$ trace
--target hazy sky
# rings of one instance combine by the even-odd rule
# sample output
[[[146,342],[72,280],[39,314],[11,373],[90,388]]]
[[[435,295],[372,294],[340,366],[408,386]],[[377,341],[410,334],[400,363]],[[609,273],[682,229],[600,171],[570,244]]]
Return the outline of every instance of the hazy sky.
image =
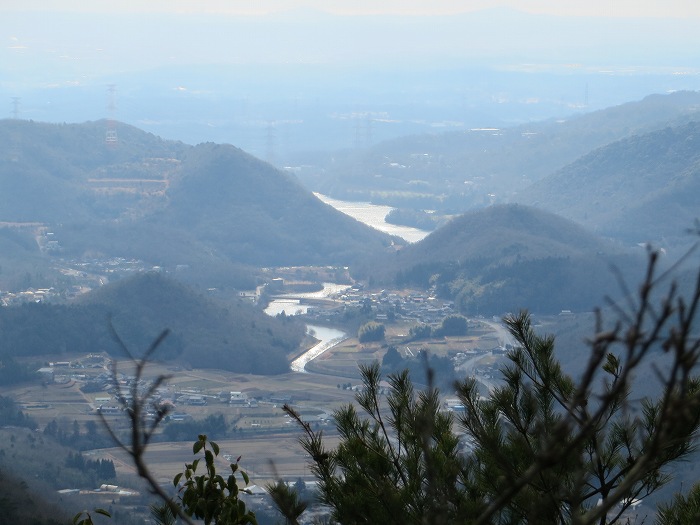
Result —
[[[685,67],[695,65],[700,36],[694,16],[700,18],[700,0],[108,0],[0,0],[0,54],[7,82],[17,83],[36,76],[80,82],[80,76],[148,69],[165,65],[227,63],[270,64],[387,64],[395,67],[415,63],[451,65],[474,59],[493,62],[518,63],[545,62]],[[426,16],[463,13],[459,16]],[[389,15],[385,16],[342,16],[351,15]]]
[[[277,12],[300,8],[311,8],[341,14],[376,14],[380,13],[403,14],[439,14],[465,12],[494,7],[509,7],[529,12],[562,15],[609,16],[620,17],[700,17],[700,3],[696,0],[404,0],[209,0],[125,0],[108,1],[96,0],[88,2],[81,0],[3,0],[0,10],[51,10],[85,12],[155,12],[260,14],[270,12]]]
[[[39,120],[68,121],[105,117],[105,85],[119,85],[119,118],[138,123],[156,122],[153,132],[190,141],[232,141],[252,151],[265,147],[244,142],[262,136],[247,128],[238,129],[238,135],[211,135],[220,119],[221,100],[245,101],[247,122],[299,120],[281,104],[318,104],[316,117],[362,110],[385,112],[400,99],[404,109],[418,106],[390,119],[409,118],[422,122],[452,120],[454,107],[520,104],[521,115],[508,108],[509,120],[551,117],[561,107],[604,106],[657,92],[685,89],[697,90],[700,85],[700,0],[0,0],[0,119],[3,99],[22,98],[22,115]],[[169,105],[158,105],[176,96],[183,123],[180,131],[174,131]],[[447,108],[444,115],[435,113],[437,106]],[[522,84],[512,85],[514,73]],[[190,130],[194,119],[202,125]],[[182,101],[193,99],[191,108]]]
[[[0,85],[5,82],[14,86],[27,81],[84,83],[88,77],[168,66],[216,64],[320,64],[415,68],[419,66],[456,67],[475,61],[492,64],[586,64],[590,66],[698,68],[700,0],[109,0],[0,0]]]

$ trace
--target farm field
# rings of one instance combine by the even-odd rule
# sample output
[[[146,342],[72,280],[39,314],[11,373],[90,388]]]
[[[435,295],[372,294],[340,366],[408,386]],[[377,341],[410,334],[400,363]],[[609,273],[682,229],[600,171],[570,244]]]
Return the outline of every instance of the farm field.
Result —
[[[175,403],[172,411],[187,421],[201,421],[209,416],[222,415],[230,431],[226,437],[212,436],[222,448],[218,461],[219,468],[227,469],[228,459],[241,457],[240,466],[250,474],[252,483],[262,485],[281,476],[288,479],[312,479],[299,441],[300,431],[282,411],[281,405],[288,402],[316,428],[323,429],[331,445],[334,439],[333,410],[354,400],[355,392],[353,388],[359,385],[358,365],[381,361],[388,347],[393,344],[406,357],[415,356],[421,349],[438,356],[468,355],[470,364],[493,367],[500,357],[489,351],[500,344],[496,333],[486,323],[471,323],[469,335],[403,343],[409,326],[389,325],[384,343],[361,344],[353,336],[332,348],[306,366],[310,373],[292,372],[275,376],[256,376],[209,369],[185,369],[171,364],[154,362],[147,366],[145,378],[150,379],[162,374],[170,377],[163,392],[164,398]],[[80,389],[88,381],[110,370],[106,356],[102,367],[64,370],[58,382],[0,388],[0,395],[12,397],[21,408],[36,421],[39,430],[55,419],[61,427],[68,428],[76,422],[82,427],[89,421],[100,422],[96,410],[101,406],[118,406],[114,393],[105,391],[85,393]],[[182,471],[185,462],[192,460],[191,445],[197,435],[181,442],[154,442],[149,447],[147,461],[160,481],[170,482],[175,474]],[[136,472],[125,452],[115,448],[90,451],[91,456],[113,459],[118,473],[129,477]],[[128,419],[118,412],[104,417],[117,432],[128,430]],[[229,404],[227,396],[231,392],[240,392],[249,400],[256,400],[249,405]],[[131,373],[128,362],[118,362],[116,371],[127,376]],[[205,400],[204,404],[192,405],[182,401],[183,397],[196,396]],[[66,361],[79,362],[83,356],[62,356]]]

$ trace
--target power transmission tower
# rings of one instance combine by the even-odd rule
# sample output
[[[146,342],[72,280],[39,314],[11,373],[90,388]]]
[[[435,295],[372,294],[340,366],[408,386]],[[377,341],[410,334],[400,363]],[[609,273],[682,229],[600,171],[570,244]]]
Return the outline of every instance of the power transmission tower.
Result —
[[[266,159],[269,164],[274,164],[275,160],[276,133],[275,122],[273,121],[268,121],[267,129],[266,134]]]
[[[113,118],[116,110],[116,85],[111,83],[108,87],[108,103],[107,107],[108,111],[107,126],[105,140],[106,144],[111,147],[116,147],[118,143],[118,139],[116,125],[116,120]]]
[[[372,113],[368,111],[363,112],[359,112],[352,115],[355,125],[355,146],[357,149],[371,146],[372,142]]]
[[[373,122],[371,113],[368,112],[366,115],[365,126],[365,146],[370,147],[373,141],[372,132],[373,131],[372,126]]]
[[[13,109],[12,115],[14,120],[18,120],[19,118],[19,110],[21,97],[12,97]]]

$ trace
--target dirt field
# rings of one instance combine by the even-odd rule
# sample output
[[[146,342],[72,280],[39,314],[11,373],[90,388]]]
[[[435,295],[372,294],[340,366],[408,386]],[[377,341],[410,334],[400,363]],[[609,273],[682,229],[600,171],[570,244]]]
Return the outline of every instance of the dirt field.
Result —
[[[290,433],[285,435],[271,434],[261,434],[252,438],[217,440],[221,453],[216,460],[217,471],[223,475],[230,473],[229,464],[240,458],[239,465],[249,476],[252,484],[263,486],[269,482],[274,482],[280,475],[286,479],[296,479],[300,477],[306,481],[313,479],[308,467],[308,460],[298,442],[298,434]],[[158,481],[165,483],[171,483],[175,475],[183,471],[185,463],[194,460],[191,441],[181,443],[156,443],[150,446],[146,456],[148,464],[157,475]],[[102,449],[96,452],[99,456],[113,460],[119,474],[135,474],[135,470],[126,453],[119,449]],[[338,443],[334,436],[327,440],[330,447]]]

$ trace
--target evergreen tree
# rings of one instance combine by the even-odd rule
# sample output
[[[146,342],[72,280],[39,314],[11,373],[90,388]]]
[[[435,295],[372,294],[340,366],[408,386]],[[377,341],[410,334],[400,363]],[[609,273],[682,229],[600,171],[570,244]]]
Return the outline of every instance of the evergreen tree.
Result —
[[[361,326],[358,331],[358,338],[359,342],[369,342],[380,341],[384,340],[385,334],[385,327],[383,324],[373,321],[369,321]]]
[[[382,370],[386,372],[394,372],[400,367],[404,360],[400,353],[398,351],[394,345],[389,347],[382,360]]]
[[[700,350],[694,326],[700,303],[700,276],[689,299],[679,296],[674,284],[663,298],[652,300],[651,292],[658,283],[655,273],[656,256],[652,254],[648,273],[637,298],[629,298],[626,309],[615,304],[619,320],[608,330],[599,314],[588,365],[577,380],[564,373],[555,356],[555,338],[534,333],[527,311],[504,320],[516,343],[501,371],[505,382],[483,399],[473,378],[457,382],[457,393],[467,410],[457,421],[440,407],[439,395],[429,375],[427,390],[416,392],[406,371],[389,376],[390,390],[384,403],[380,402],[380,364],[360,368],[365,388],[355,396],[362,413],[350,404],[333,414],[341,440],[336,448],[327,448],[322,437],[289,406],[283,408],[303,429],[301,445],[311,458],[311,468],[318,481],[321,501],[330,507],[333,519],[339,523],[449,524],[453,523],[592,524],[607,525],[620,522],[629,506],[658,490],[669,478],[668,466],[690,454],[700,426],[700,380],[695,376]],[[632,402],[633,373],[642,361],[661,351],[670,356],[669,368],[655,371],[665,387],[658,398]],[[695,493],[672,506],[692,515]],[[474,449],[463,453],[460,445],[470,443]],[[467,439],[461,442],[456,431],[461,431]]]
[[[659,512],[656,521],[656,525],[694,525],[700,522],[700,483],[697,483],[691,490],[687,496],[679,494],[674,498],[673,502],[660,505]]]
[[[537,336],[531,327],[529,315],[525,312],[504,319],[518,346],[508,354],[509,364],[501,369],[506,384],[495,389],[486,401],[481,399],[475,379],[466,379],[458,384],[458,394],[467,409],[460,422],[476,442],[474,475],[478,486],[485,490],[493,514],[500,521],[524,523],[614,523],[634,502],[651,494],[669,479],[663,468],[692,452],[692,442],[700,424],[700,382],[692,377],[682,382],[682,391],[674,387],[656,400],[644,399],[638,404],[639,416],[634,418],[629,415],[635,408],[629,400],[630,380],[625,366],[614,353],[594,352],[595,365],[590,371],[601,370],[606,376],[599,391],[586,378],[579,384],[563,372],[554,355],[554,338]],[[680,402],[697,407],[693,412],[669,410]]]
[[[462,336],[468,334],[468,324],[467,320],[464,316],[457,314],[449,315],[443,319],[440,329],[438,330],[438,334],[444,336]]]
[[[333,520],[339,523],[422,524],[427,518],[429,523],[465,523],[476,517],[483,506],[483,499],[475,492],[470,473],[470,460],[459,453],[459,439],[453,431],[453,416],[441,410],[437,389],[415,392],[407,371],[388,377],[391,387],[387,399],[388,410],[381,405],[379,365],[361,366],[364,388],[356,397],[365,414],[358,413],[352,404],[337,411],[334,416],[342,441],[335,450],[326,449],[321,434],[315,433],[291,407],[285,406],[286,412],[301,425],[305,432],[301,445],[313,460],[311,468],[318,481],[321,502],[331,507]]]
[[[527,311],[504,319],[516,342],[502,371],[503,383],[482,399],[472,378],[456,383],[457,393],[467,410],[458,418],[443,408],[429,368],[426,389],[417,392],[407,370],[388,376],[389,392],[382,398],[380,363],[360,367],[364,388],[356,394],[356,405],[347,405],[333,413],[340,439],[336,447],[328,448],[322,435],[289,406],[283,408],[302,428],[301,445],[309,455],[321,502],[328,506],[336,523],[347,524],[365,523],[439,525],[457,523],[484,524],[610,524],[622,522],[624,512],[635,502],[653,493],[669,479],[668,467],[691,453],[700,425],[700,381],[695,375],[700,356],[700,341],[695,333],[700,306],[700,274],[689,297],[682,297],[674,283],[663,298],[657,295],[656,255],[651,253],[648,271],[636,297],[629,297],[624,306],[613,304],[618,319],[609,329],[599,312],[587,366],[577,379],[565,374],[555,356],[554,337],[535,334]],[[256,519],[238,500],[234,463],[228,482],[215,472],[214,461],[219,447],[201,434],[192,451],[205,452],[206,474],[195,475],[198,458],[174,482],[185,480],[180,504],[171,507],[189,525],[191,516],[203,518],[209,523],[242,523]],[[109,433],[132,458],[139,474],[165,503],[170,501],[143,460],[146,447],[167,410],[152,395],[168,377],[159,375],[143,395],[133,387],[126,411],[132,427],[131,442],[122,442],[108,425]],[[668,367],[654,369],[664,388],[657,399],[630,400],[635,372],[643,361],[654,359],[654,352],[669,355]],[[297,524],[306,507],[294,489],[279,483],[267,488],[288,523]],[[688,496],[679,497],[660,513],[661,525],[695,519],[696,489]],[[137,385],[149,358],[166,335],[165,331],[139,360],[133,358]],[[155,423],[145,424],[144,415],[151,405],[158,415]]]

